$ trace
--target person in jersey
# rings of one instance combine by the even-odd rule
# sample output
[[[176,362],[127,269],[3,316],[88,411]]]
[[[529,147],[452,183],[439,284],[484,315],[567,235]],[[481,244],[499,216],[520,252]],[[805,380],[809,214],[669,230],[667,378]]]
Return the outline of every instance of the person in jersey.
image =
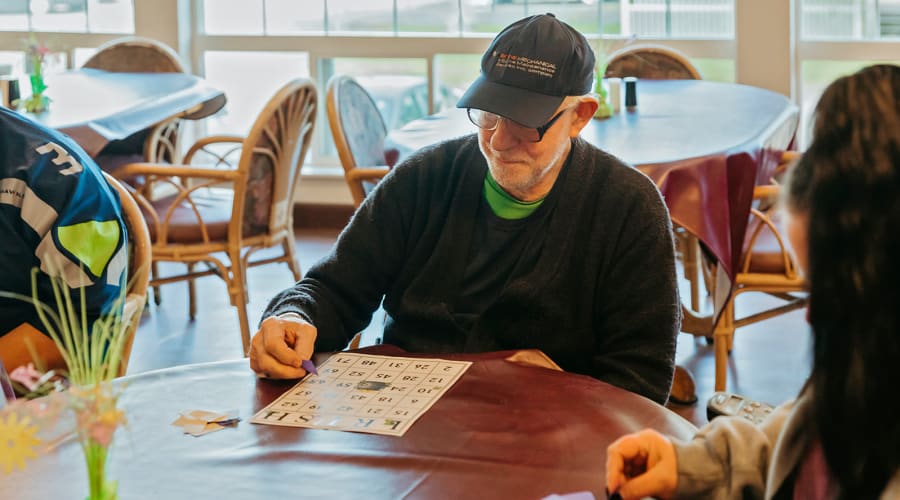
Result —
[[[88,325],[103,314],[116,312],[113,308],[127,279],[127,235],[118,195],[108,184],[92,159],[72,140],[13,111],[0,107],[0,258],[0,290],[32,297],[32,269],[39,269],[36,285],[37,298],[55,311],[57,306],[51,283],[51,277],[59,278],[68,289],[77,312],[84,294]],[[31,361],[42,363],[46,369],[62,367],[64,363],[32,304],[11,297],[0,297],[0,359],[8,371]],[[41,360],[32,360],[32,353],[38,354]]]
[[[329,254],[292,287],[277,295],[269,304],[249,352],[251,367],[262,376],[291,379],[306,374],[300,364],[315,351],[342,350],[382,303],[386,314],[383,341],[410,351],[432,353],[539,348],[565,370],[585,374],[664,403],[672,382],[676,341],[681,319],[670,218],[656,186],[644,175],[578,137],[599,105],[591,94],[596,58],[584,36],[550,13],[521,19],[499,33],[482,58],[481,73],[458,103],[478,129],[477,133],[422,149],[393,169],[363,202]]]

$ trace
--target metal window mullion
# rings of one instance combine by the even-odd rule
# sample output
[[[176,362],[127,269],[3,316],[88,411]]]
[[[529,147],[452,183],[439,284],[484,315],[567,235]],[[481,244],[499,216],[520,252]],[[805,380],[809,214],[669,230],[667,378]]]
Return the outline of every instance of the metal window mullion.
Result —
[[[596,12],[597,16],[597,32],[598,36],[602,36],[604,31],[603,22],[603,4],[604,4],[603,0],[599,0],[596,2],[597,10]]]
[[[665,32],[667,37],[672,38],[672,9],[671,0],[665,0]]]
[[[437,94],[435,90],[437,86],[435,74],[434,64],[437,53],[432,53],[430,57],[426,58],[426,80],[428,84],[428,114],[432,114],[436,112],[435,107],[435,103]]]
[[[315,147],[310,148],[311,154],[311,162],[315,164],[326,165],[339,165],[338,159],[322,154],[330,133],[330,128],[326,126],[319,126],[314,128],[313,133],[313,143]],[[310,78],[316,85],[319,90],[319,102],[324,103],[327,90],[325,86],[327,82],[323,81],[321,86],[319,85],[320,77],[325,76],[320,73],[324,59],[315,46],[305,52],[307,52]],[[326,107],[323,105],[318,107],[317,112],[317,121],[321,124],[327,124],[327,114]]]
[[[198,40],[206,35],[203,25],[205,18],[204,6],[202,0],[191,0],[190,8],[193,18],[189,20],[190,24],[190,55],[193,72],[200,75],[205,75],[205,63],[203,56],[205,51],[199,47]],[[206,130],[203,130],[204,135]]]

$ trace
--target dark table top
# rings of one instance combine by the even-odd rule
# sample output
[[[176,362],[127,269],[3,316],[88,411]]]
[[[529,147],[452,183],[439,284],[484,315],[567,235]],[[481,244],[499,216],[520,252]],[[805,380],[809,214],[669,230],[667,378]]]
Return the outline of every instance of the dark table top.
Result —
[[[183,73],[116,73],[83,68],[63,73],[48,75],[46,95],[51,98],[49,111],[29,116],[45,126],[59,130],[70,136],[92,156],[96,156],[109,141],[120,140],[172,117],[180,116],[189,119],[199,119],[213,114],[224,106],[226,99],[222,91],[211,87],[200,77]]]
[[[530,498],[538,499],[550,494],[589,490],[604,498],[606,447],[620,435],[649,427],[679,438],[689,438],[696,430],[691,423],[648,399],[584,376],[514,363],[505,359],[513,352],[458,355],[416,355],[388,346],[374,346],[361,352],[473,361],[471,368],[403,437],[250,424],[248,419],[296,382],[257,379],[243,360],[184,366],[141,374],[120,380],[126,389],[119,405],[125,409],[129,424],[116,435],[108,474],[119,483],[119,498]],[[77,442],[71,441],[0,481],[0,498],[81,498],[87,491],[84,465]],[[180,429],[169,425],[181,411],[193,409],[219,410],[238,409],[243,420],[236,429],[226,429],[197,438],[182,434]]]

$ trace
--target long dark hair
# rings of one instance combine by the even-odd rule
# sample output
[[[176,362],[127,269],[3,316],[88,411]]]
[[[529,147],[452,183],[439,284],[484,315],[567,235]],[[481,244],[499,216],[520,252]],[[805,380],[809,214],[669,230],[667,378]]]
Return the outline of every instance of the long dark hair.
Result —
[[[828,466],[840,489],[842,498],[877,498],[900,467],[900,416],[896,413],[900,391],[900,66],[876,64],[833,82],[825,91],[816,108],[812,143],[789,177],[786,195],[788,211],[808,215],[808,279],[810,290],[809,317],[814,336],[813,370],[809,383],[812,390],[814,428],[822,444]]]

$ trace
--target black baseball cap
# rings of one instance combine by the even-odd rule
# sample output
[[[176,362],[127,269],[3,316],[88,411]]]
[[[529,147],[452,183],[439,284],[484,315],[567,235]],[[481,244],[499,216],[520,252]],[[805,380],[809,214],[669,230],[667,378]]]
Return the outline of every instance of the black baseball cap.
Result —
[[[457,103],[457,108],[475,108],[494,113],[529,127],[540,127],[550,119],[565,97],[589,94],[592,88],[595,65],[595,56],[586,38],[569,25],[549,13],[524,18],[507,27],[495,37],[482,59],[480,74]]]

